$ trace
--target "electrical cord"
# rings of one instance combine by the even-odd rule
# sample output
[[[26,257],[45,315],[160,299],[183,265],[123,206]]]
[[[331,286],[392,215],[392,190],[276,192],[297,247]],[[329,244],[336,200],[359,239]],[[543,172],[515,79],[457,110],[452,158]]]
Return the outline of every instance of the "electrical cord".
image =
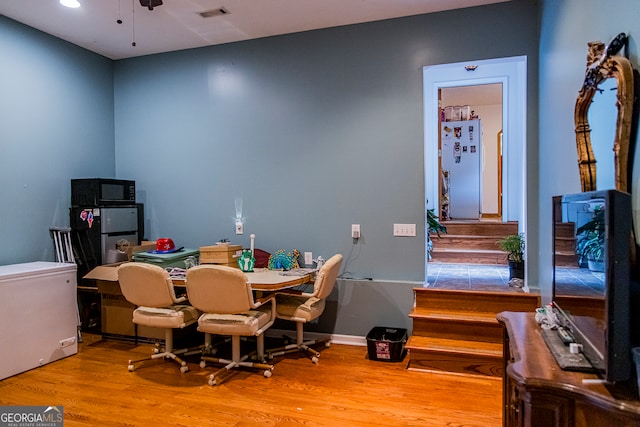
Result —
[[[358,244],[358,239],[354,239],[354,243],[353,243],[348,255],[346,256],[344,264],[342,273],[338,275],[338,278],[345,279],[349,279],[374,280],[370,277],[357,277],[351,272],[347,270],[350,263],[358,258],[360,254],[360,247]],[[357,246],[357,252],[355,250]]]

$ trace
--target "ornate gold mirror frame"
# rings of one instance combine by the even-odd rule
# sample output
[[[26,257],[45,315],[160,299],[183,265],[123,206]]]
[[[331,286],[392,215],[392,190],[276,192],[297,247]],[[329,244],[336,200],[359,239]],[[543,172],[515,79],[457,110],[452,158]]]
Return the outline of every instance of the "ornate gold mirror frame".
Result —
[[[617,82],[617,113],[616,130],[613,145],[616,189],[622,191],[628,191],[628,162],[634,93],[634,79],[632,65],[626,57],[617,54],[623,46],[626,46],[628,39],[625,33],[620,33],[606,46],[601,42],[588,42],[587,66],[584,83],[578,94],[574,116],[579,169],[582,189],[583,192],[596,190],[596,161],[592,147],[588,114],[589,108],[600,83],[609,78],[615,78]]]

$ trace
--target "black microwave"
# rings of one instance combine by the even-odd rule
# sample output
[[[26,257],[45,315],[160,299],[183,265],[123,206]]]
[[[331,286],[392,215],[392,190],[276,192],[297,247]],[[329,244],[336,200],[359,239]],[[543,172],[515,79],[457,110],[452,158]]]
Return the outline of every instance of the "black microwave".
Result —
[[[136,203],[135,194],[135,181],[128,180],[101,178],[91,178],[87,179],[71,179],[71,202],[72,206],[92,206],[123,205],[132,205]]]

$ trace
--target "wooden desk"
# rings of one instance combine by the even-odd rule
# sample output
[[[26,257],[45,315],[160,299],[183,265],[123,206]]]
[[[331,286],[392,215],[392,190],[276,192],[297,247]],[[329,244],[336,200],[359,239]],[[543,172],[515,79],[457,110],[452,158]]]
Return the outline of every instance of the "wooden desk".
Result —
[[[595,375],[561,370],[545,344],[533,313],[517,312],[502,312],[496,317],[504,327],[503,425],[521,427],[554,426],[582,426],[586,427],[611,426],[640,426],[640,401],[633,391],[598,384],[584,384],[583,380],[588,379],[595,380],[599,378]]]
[[[310,273],[302,275],[283,275],[281,270],[255,269],[254,272],[245,273],[247,276],[254,290],[259,291],[268,291],[272,292],[289,288],[313,281],[314,277],[314,273]],[[185,282],[184,280],[172,278],[175,286],[185,286]]]

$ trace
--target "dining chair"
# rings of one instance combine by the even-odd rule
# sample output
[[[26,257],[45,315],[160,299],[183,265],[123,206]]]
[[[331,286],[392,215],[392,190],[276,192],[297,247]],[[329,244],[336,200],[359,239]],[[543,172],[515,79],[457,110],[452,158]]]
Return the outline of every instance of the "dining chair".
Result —
[[[277,296],[276,309],[276,318],[296,322],[296,342],[282,347],[271,349],[267,351],[269,358],[297,351],[301,351],[310,355],[312,363],[318,363],[320,355],[318,351],[314,350],[310,346],[321,343],[330,346],[330,337],[304,341],[304,324],[312,321],[319,317],[324,311],[327,298],[333,290],[343,259],[342,254],[336,254],[327,260],[316,275],[312,292],[308,292],[291,290],[279,291]]]
[[[180,370],[183,374],[189,370],[187,363],[178,356],[201,353],[201,349],[173,349],[173,330],[184,328],[195,323],[200,315],[199,311],[187,303],[186,297],[176,297],[173,285],[168,272],[161,267],[153,264],[134,262],[128,262],[119,266],[117,271],[119,284],[123,295],[126,300],[137,307],[133,312],[133,323],[150,327],[164,329],[165,333],[164,346],[157,343],[153,354],[147,358],[136,360],[129,360],[128,369],[134,372],[136,363],[154,359],[170,359],[180,364]]]
[[[198,331],[205,333],[205,349],[209,349],[211,345],[212,335],[231,336],[232,350],[231,359],[210,356],[203,352],[200,365],[202,369],[210,362],[226,365],[210,375],[208,383],[213,386],[219,382],[221,374],[237,367],[245,367],[263,369],[264,377],[270,377],[274,366],[265,362],[264,351],[264,332],[275,322],[275,299],[273,295],[258,300],[254,299],[252,287],[246,274],[237,268],[210,264],[203,264],[187,270],[186,277],[186,287],[189,300],[195,307],[203,313],[198,320]],[[241,337],[257,337],[256,351],[241,354]],[[251,361],[254,355],[256,362]]]

